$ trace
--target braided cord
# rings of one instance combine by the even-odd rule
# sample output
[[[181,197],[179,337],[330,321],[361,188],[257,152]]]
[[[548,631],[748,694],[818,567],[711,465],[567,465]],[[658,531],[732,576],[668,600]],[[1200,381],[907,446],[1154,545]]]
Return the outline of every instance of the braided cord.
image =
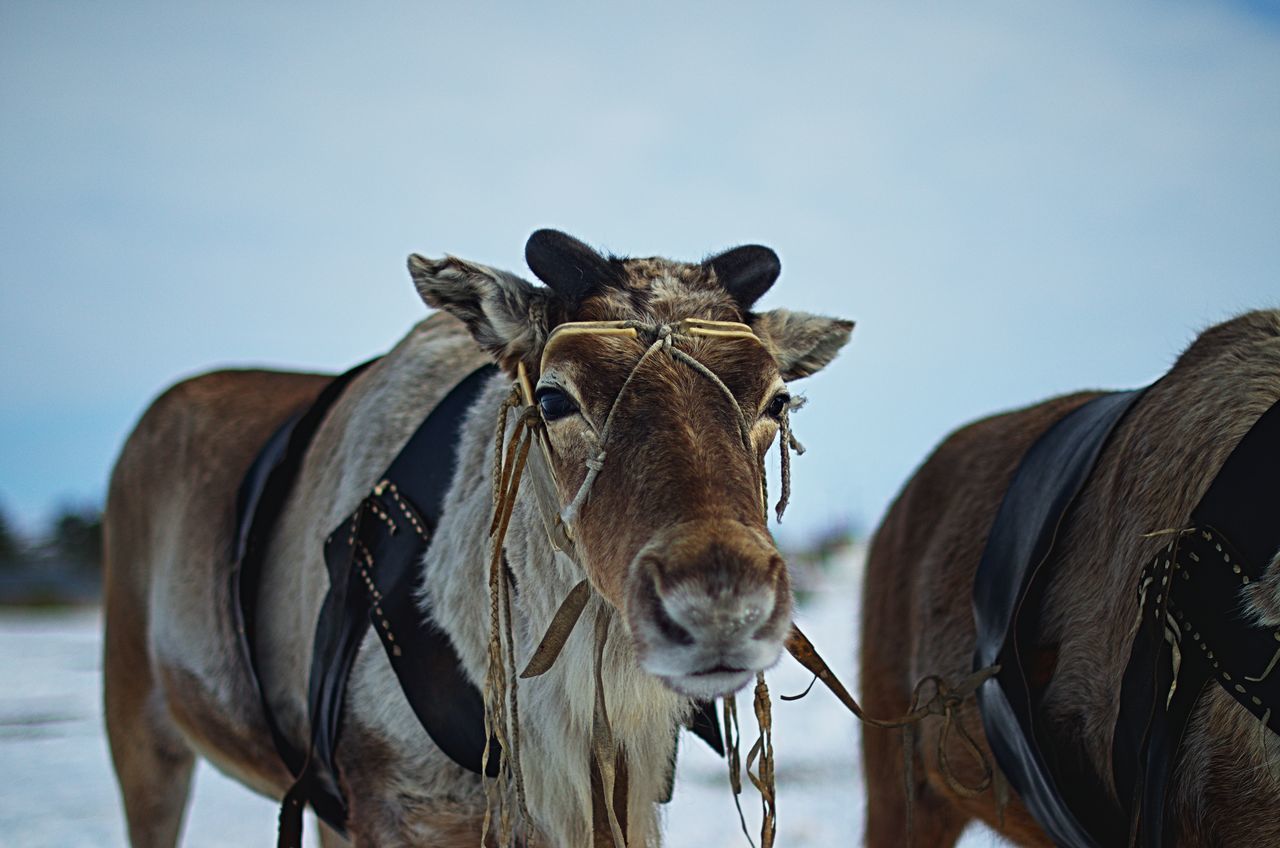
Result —
[[[519,715],[514,673],[515,663],[510,593],[503,558],[503,545],[513,511],[520,481],[534,436],[531,426],[537,413],[527,409],[517,421],[510,443],[503,449],[508,410],[520,404],[514,393],[499,409],[494,457],[494,514],[490,529],[492,542],[488,574],[490,625],[488,648],[488,665],[484,682],[485,726],[486,737],[481,769],[487,804],[482,822],[481,845],[486,845],[495,807],[498,813],[498,839],[501,846],[515,845],[515,830],[508,797],[513,782],[519,811],[526,830],[532,829],[525,798],[523,775],[520,765]],[[494,740],[503,750],[496,780],[486,780]]]

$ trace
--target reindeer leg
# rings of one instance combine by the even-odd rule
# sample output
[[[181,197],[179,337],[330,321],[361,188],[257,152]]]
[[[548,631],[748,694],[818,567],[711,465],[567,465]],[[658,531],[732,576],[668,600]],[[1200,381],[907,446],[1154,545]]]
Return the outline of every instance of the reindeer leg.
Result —
[[[901,731],[862,725],[864,774],[866,779],[867,809],[865,844],[868,848],[897,848],[901,846],[919,846],[923,848],[946,848],[955,844],[970,818],[961,808],[935,790],[926,779],[926,770],[917,747],[919,734],[908,755],[913,758],[911,797],[908,798],[904,770],[903,735]],[[908,817],[910,821],[910,837],[908,841]]]
[[[107,731],[114,765],[124,802],[130,841],[133,848],[173,848],[177,843],[188,798],[195,757],[170,718],[163,695],[155,682],[138,622],[111,616],[109,595],[104,657],[104,695]]]

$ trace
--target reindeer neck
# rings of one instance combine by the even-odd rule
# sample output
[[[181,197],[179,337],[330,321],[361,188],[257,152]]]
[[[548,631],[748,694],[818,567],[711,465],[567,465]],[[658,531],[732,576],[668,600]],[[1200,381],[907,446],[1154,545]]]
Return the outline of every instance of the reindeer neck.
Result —
[[[594,597],[553,668],[541,677],[518,682],[525,782],[531,814],[554,844],[591,844],[592,788],[590,745],[594,707],[593,621],[602,599]],[[424,600],[432,616],[452,639],[469,679],[482,688],[488,663],[489,605],[486,567],[490,542],[493,428],[500,405],[510,389],[510,379],[500,375],[486,388],[461,427],[458,467],[448,498],[449,505],[426,558]],[[622,618],[615,612],[602,663],[602,687],[614,734],[626,757],[629,845],[646,845],[657,825],[653,805],[664,796],[674,764],[675,736],[688,704],[640,668]],[[530,491],[520,491],[504,543],[512,578],[516,666],[523,667],[566,594],[584,577],[579,566],[551,548]]]

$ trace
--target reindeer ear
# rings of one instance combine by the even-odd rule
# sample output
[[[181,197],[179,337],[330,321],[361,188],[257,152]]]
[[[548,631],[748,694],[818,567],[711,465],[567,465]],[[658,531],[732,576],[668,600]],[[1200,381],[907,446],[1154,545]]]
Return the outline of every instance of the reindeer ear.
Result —
[[[753,322],[753,328],[774,354],[783,380],[788,382],[814,374],[829,364],[848,341],[855,322],[782,309],[757,314]]]
[[[729,293],[745,312],[750,311],[751,307],[776,281],[781,271],[780,261],[776,253],[769,248],[758,245],[742,245],[704,261],[703,265],[714,270],[717,280]]]
[[[449,256],[436,261],[413,253],[408,260],[409,270],[419,294],[428,305],[448,312],[463,321],[477,342],[510,370],[514,370],[517,360],[531,358],[542,348],[558,307],[554,293],[544,288],[537,287],[510,273]]]
[[[525,252],[527,264],[538,278],[561,297],[569,307],[576,307],[586,296],[614,279],[615,269],[606,258],[581,241],[565,233],[551,229],[541,229],[534,232],[527,241]]]

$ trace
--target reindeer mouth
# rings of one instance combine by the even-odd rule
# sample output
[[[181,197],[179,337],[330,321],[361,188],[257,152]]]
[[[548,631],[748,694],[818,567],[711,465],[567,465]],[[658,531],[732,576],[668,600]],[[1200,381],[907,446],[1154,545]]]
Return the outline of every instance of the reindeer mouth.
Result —
[[[720,664],[697,672],[678,675],[659,675],[659,679],[672,690],[686,696],[701,699],[713,699],[738,691],[748,684],[756,672],[751,669]]]
[[[689,674],[688,676],[698,678],[707,677],[717,675],[733,675],[750,673],[751,669],[729,666],[722,663],[709,668]]]

